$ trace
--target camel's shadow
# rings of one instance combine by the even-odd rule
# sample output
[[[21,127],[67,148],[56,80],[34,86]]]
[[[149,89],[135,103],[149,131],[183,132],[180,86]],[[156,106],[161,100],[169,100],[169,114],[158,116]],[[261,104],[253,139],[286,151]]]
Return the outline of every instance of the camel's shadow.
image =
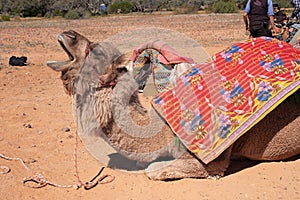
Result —
[[[143,171],[150,163],[149,164],[145,164],[139,163],[135,161],[130,160],[118,153],[114,153],[109,155],[110,161],[109,159],[108,167],[115,169],[123,170],[131,172],[137,171]],[[261,163],[266,163],[266,161],[257,161],[246,159],[236,159],[230,161],[230,165],[225,174],[225,176],[233,175],[234,174],[244,170],[248,168],[252,168]],[[280,162],[285,162],[294,161],[298,159],[300,159],[300,155],[298,155],[284,161],[268,161],[273,163]],[[163,158],[158,159],[154,162],[164,161],[170,160],[174,159],[170,157],[165,157]]]
[[[271,163],[282,162],[287,162],[294,161],[300,159],[300,155],[296,155],[296,156],[290,158],[282,161],[258,161],[246,159],[232,160],[231,159],[229,167],[227,170],[225,174],[225,176],[231,175],[237,173],[246,169],[249,168],[253,167],[262,163],[266,163],[267,162]]]
[[[155,162],[159,162],[173,160],[175,159],[171,157],[162,157],[152,162],[148,163],[142,163],[135,161],[129,159],[118,153],[111,153],[113,154],[109,154],[108,156],[110,159],[107,166],[114,169],[126,170],[127,171],[138,171],[145,170],[151,163]]]
[[[144,167],[140,166],[138,166],[137,162],[132,160],[128,159],[120,154],[118,153],[111,153],[113,154],[109,154],[108,156],[110,159],[107,165],[109,167],[115,169],[117,169],[129,171],[137,171],[145,169]]]
[[[110,159],[108,165],[108,167],[115,169],[117,169],[129,171],[136,171],[143,170],[150,164],[145,165],[141,165],[141,164],[135,161],[128,159],[120,154],[118,153],[115,153],[108,155]],[[242,159],[240,160],[232,160],[228,169],[226,173],[226,175],[228,175],[236,173],[245,169],[248,168],[252,167],[262,162],[258,161],[254,161],[246,159]],[[163,161],[165,159],[162,159],[159,161]],[[173,158],[169,158],[170,161]]]

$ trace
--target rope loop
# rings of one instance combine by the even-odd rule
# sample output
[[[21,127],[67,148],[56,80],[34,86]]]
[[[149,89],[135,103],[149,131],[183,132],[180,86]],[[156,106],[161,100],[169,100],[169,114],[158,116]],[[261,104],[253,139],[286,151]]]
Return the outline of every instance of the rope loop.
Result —
[[[111,175],[105,175],[101,177],[96,181],[93,181],[87,182],[84,184],[84,188],[85,190],[89,190],[95,187],[96,185],[101,184],[106,184],[111,182],[114,181],[115,177]],[[103,181],[104,179],[108,179],[107,178],[109,179],[107,181]]]
[[[27,177],[23,179],[23,184],[24,186],[36,189],[44,187],[47,185],[48,185],[48,184],[45,178],[43,177],[41,177],[37,175],[38,176],[33,176]],[[30,183],[33,183],[31,182],[35,183],[35,185],[31,185]]]
[[[9,167],[5,166],[0,166],[0,174],[7,174],[11,171]]]
[[[73,188],[77,190],[82,187],[87,190],[94,188],[96,185],[100,184],[104,184],[112,182],[115,178],[114,176],[110,175],[104,175],[97,179],[101,174],[105,167],[102,167],[101,169],[95,177],[90,181],[83,184],[80,179],[77,166],[77,158],[78,138],[78,134],[76,133],[75,141],[74,154],[74,161],[75,175],[77,178],[77,184],[69,185],[63,185],[51,182],[45,178],[42,174],[36,172],[34,176],[27,177],[23,179],[23,185],[27,187],[38,189],[38,188],[42,188],[48,185],[61,188]],[[0,154],[0,158],[2,158],[7,160],[14,161],[13,160],[21,162],[24,168],[31,172],[34,172],[27,165],[25,161],[23,159],[19,158],[14,158],[6,156],[2,154]],[[0,174],[6,174],[10,172],[10,168],[3,166],[0,165]],[[108,178],[110,178],[106,181],[103,181]]]

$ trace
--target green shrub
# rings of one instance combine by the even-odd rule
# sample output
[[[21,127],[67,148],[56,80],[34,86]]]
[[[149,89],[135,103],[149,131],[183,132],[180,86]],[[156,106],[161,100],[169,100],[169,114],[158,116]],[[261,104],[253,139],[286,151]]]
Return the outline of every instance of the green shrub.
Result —
[[[119,1],[121,2],[117,2],[110,5],[108,11],[110,13],[120,13],[118,12],[125,13],[129,13],[133,11],[134,9],[134,8],[133,4],[128,1]]]
[[[51,18],[55,16],[51,13],[51,12],[47,12],[44,16],[46,18]]]
[[[58,16],[63,16],[67,13],[66,12],[59,10],[53,10],[55,11],[50,11],[46,12],[46,15],[45,13],[44,17],[49,18],[55,17]]]
[[[194,14],[198,12],[198,10],[196,8],[192,7],[177,7],[179,8],[174,8],[176,9],[172,12],[175,14]]]
[[[237,2],[236,3],[238,8],[242,10],[244,10],[248,1],[249,0],[237,0]]]
[[[72,19],[70,20],[75,19],[79,19],[80,18],[80,14],[79,13],[77,10],[69,10],[64,16],[65,19]]]
[[[3,21],[10,21],[10,16],[8,15],[2,15],[1,18]]]
[[[67,19],[71,19],[69,20],[75,19],[79,19],[81,18],[86,19],[90,17],[91,15],[91,13],[85,9],[81,8],[77,8],[79,9],[75,9],[69,10],[65,15],[64,13],[64,18]]]
[[[31,7],[27,7],[21,12],[24,18],[25,17],[34,17],[38,15],[39,13],[39,11],[36,7],[32,6]]]
[[[277,4],[282,8],[292,8],[292,4],[291,4],[290,0],[274,0],[273,3],[273,4]]]
[[[81,7],[77,9],[76,9],[79,14],[80,18],[85,19],[86,19],[90,18],[91,14],[89,11]]]
[[[217,0],[215,3],[211,4],[208,8],[209,11],[215,13],[237,13],[239,10],[237,6],[235,1],[233,0]]]

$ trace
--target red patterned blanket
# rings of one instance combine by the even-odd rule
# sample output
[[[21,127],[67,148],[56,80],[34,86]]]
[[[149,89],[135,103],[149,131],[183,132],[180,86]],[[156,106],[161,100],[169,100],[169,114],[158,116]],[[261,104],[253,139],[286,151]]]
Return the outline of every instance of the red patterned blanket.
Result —
[[[235,44],[229,48],[216,54],[209,63],[202,64],[198,64],[179,77],[176,81],[176,85],[161,92],[153,99],[152,104],[157,111],[165,118],[175,133],[186,147],[197,156],[205,163],[209,163],[217,157],[235,141],[257,123],[272,110],[290,95],[300,88],[300,51],[289,44],[278,40],[265,37],[260,38],[256,38]]]

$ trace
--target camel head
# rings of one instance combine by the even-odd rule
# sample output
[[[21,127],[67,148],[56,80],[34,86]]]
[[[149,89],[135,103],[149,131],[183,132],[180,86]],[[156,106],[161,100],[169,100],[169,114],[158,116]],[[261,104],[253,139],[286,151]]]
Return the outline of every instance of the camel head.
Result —
[[[107,86],[116,82],[117,78],[122,74],[128,71],[129,69],[132,70],[132,62],[129,62],[129,54],[121,54],[110,42],[93,43],[85,37],[73,30],[68,30],[70,31],[65,31],[58,35],[57,39],[62,48],[66,53],[70,59],[67,61],[48,61],[47,66],[56,71],[61,73],[61,78],[65,91],[68,95],[72,95],[74,91],[74,83],[75,79],[80,72],[80,70],[85,64],[91,67],[86,67],[98,71],[92,73],[99,75],[99,81],[100,85]],[[85,62],[87,57],[89,57],[87,62]],[[91,76],[90,79],[94,79]]]
[[[47,66],[56,71],[61,73],[61,78],[63,82],[64,88],[66,93],[70,95],[72,94],[73,84],[74,80],[88,53],[93,45],[89,40],[80,34],[72,30],[68,30],[58,35],[57,39],[62,48],[66,53],[70,59],[67,61],[48,61]]]

